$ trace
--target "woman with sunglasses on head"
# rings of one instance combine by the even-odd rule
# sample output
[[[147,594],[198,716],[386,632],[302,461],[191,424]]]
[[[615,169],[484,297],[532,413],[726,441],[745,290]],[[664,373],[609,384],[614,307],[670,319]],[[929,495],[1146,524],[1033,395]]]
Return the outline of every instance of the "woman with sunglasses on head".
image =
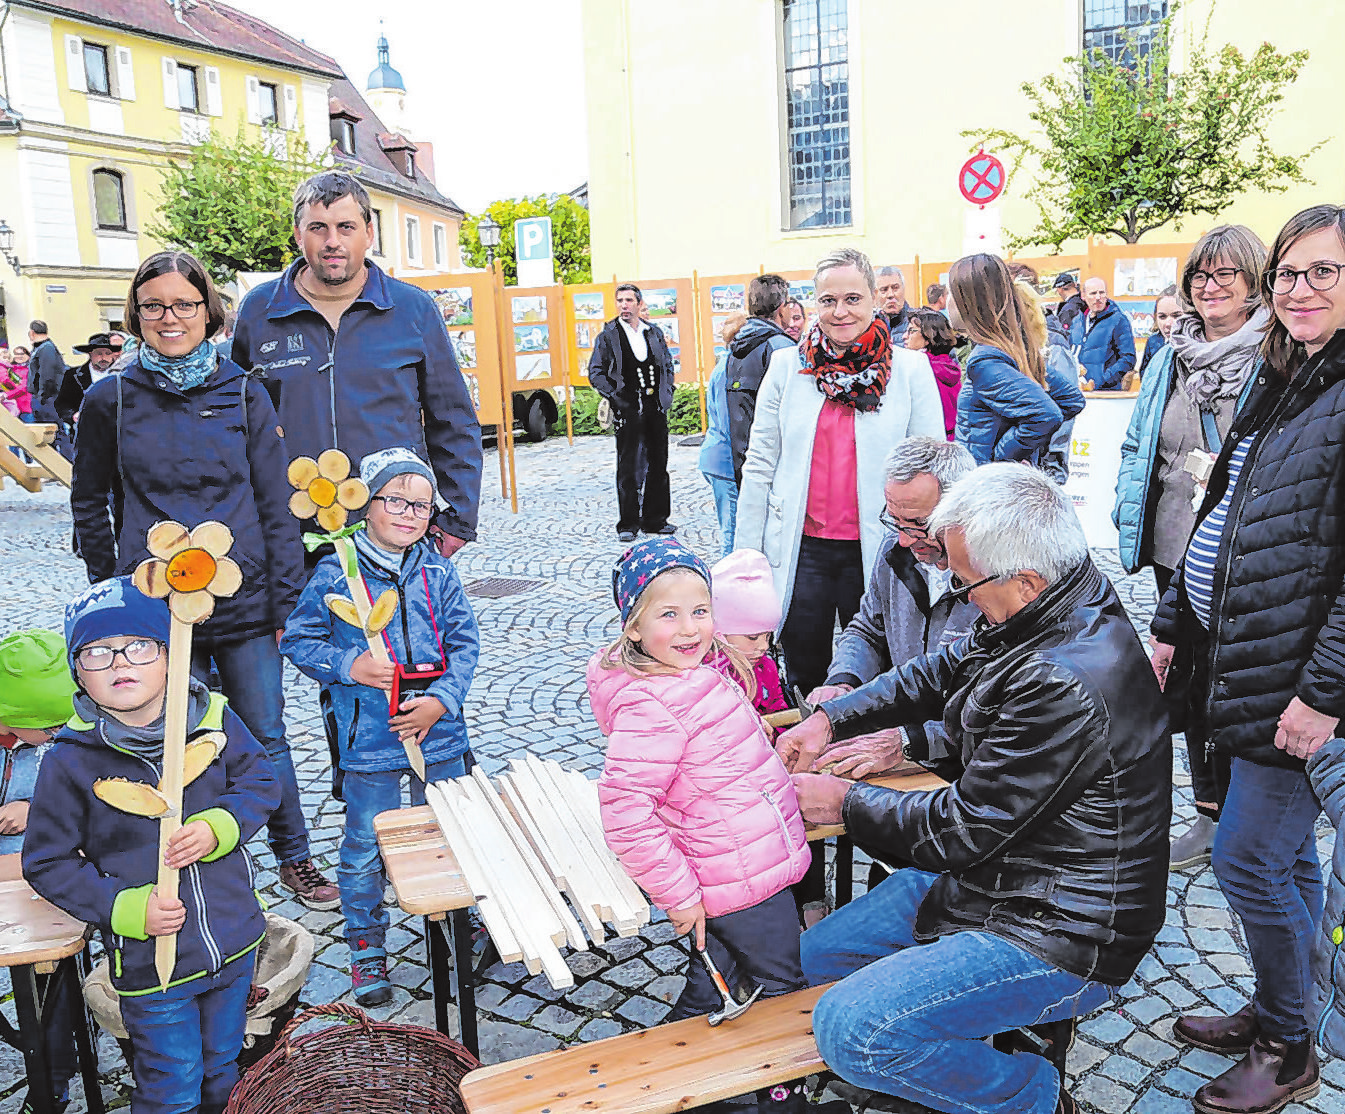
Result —
[[[1301,211],[1278,233],[1262,276],[1262,295],[1271,313],[1249,396],[1224,439],[1189,544],[1153,621],[1155,674],[1169,687],[1188,692],[1188,714],[1203,724],[1209,747],[1230,762],[1230,781],[1212,851],[1213,870],[1247,940],[1256,982],[1251,1003],[1229,1016],[1184,1015],[1173,1027],[1177,1040],[1239,1061],[1195,1093],[1194,1108],[1208,1114],[1276,1111],[1317,1094],[1320,1074],[1309,1006],[1309,954],[1323,911],[1324,894],[1314,830],[1320,807],[1306,774],[1306,761],[1336,732],[1345,707],[1345,478],[1345,309],[1345,209],[1326,204]]]
[[[1113,520],[1119,529],[1120,562],[1130,574],[1152,564],[1160,596],[1167,590],[1196,524],[1196,479],[1187,462],[1193,450],[1215,458],[1250,389],[1270,311],[1262,302],[1259,279],[1266,258],[1264,244],[1244,226],[1224,225],[1207,232],[1191,251],[1180,278],[1181,304],[1189,308],[1171,326],[1167,340],[1145,372],[1123,447]],[[1173,870],[1195,866],[1208,860],[1227,782],[1226,762],[1207,755],[1201,722],[1185,716],[1179,698],[1173,704],[1175,730],[1184,730],[1197,817],[1189,829],[1173,841],[1170,863]],[[1160,296],[1156,310],[1171,304]]]
[[[340,904],[338,890],[313,867],[295,773],[285,733],[278,636],[304,585],[305,575],[298,521],[289,513],[288,461],[275,410],[265,390],[230,360],[221,358],[210,339],[224,322],[224,307],[203,265],[188,253],[167,251],[153,255],[138,268],[127,297],[124,321],[141,346],[122,372],[92,383],[82,405],[73,465],[71,503],[78,545],[92,583],[132,572],[149,554],[146,535],[155,523],[171,520],[189,529],[209,520],[223,523],[234,535],[229,557],[241,567],[242,579],[233,596],[216,599],[211,616],[195,628],[193,670],[205,679],[213,662],[229,703],[271,757],[282,785],[282,803],[268,823],[269,842],[280,865],[281,882],[311,908],[334,909]]]

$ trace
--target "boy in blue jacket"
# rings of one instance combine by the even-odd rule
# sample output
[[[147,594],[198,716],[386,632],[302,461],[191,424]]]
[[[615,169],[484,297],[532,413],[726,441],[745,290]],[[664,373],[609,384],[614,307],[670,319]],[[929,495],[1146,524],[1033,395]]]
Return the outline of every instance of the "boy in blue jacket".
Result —
[[[184,785],[183,826],[169,841],[164,862],[181,871],[180,901],[160,897],[155,889],[159,863],[159,821],[123,796],[108,804],[108,783],[116,778],[157,788],[162,772],[169,613],[165,602],[143,596],[125,576],[94,585],[67,607],[65,626],[70,666],[75,678],[74,715],[43,762],[32,801],[22,859],[24,876],[39,895],[100,930],[133,1053],[134,1114],[199,1110],[204,1114],[222,1113],[238,1075],[236,1061],[244,1038],[246,1002],[264,922],[254,889],[254,866],[242,845],[260,829],[280,801],[280,787],[267,754],[223,699],[193,679],[189,696],[188,746],[213,757]],[[177,933],[176,963],[167,990],[161,989],[155,967],[155,937]]]
[[[361,478],[373,493],[361,531],[354,535],[360,573],[372,601],[391,589],[397,596],[397,611],[381,633],[392,664],[379,664],[369,651],[363,631],[333,616],[326,603],[328,595],[350,598],[338,555],[323,557],[287,622],[279,649],[303,672],[327,687],[335,717],[347,815],[338,875],[356,1001],[365,1006],[383,1005],[392,999],[384,945],[389,918],[382,901],[387,880],[372,826],[377,813],[401,807],[401,778],[411,773],[402,740],[421,746],[429,781],[465,775],[468,738],[462,708],[478,662],[480,634],[456,568],[424,538],[438,500],[432,471],[414,452],[397,446],[370,454],[361,462]],[[411,776],[412,803],[424,804],[424,786]]]

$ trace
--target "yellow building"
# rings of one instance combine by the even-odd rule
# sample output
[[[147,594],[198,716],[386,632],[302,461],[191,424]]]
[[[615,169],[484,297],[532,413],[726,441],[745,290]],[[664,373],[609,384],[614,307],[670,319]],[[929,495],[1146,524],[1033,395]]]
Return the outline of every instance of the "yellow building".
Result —
[[[594,274],[644,275],[729,274],[758,269],[801,270],[837,244],[857,244],[879,261],[955,259],[968,241],[968,214],[1018,232],[1035,227],[1036,209],[1022,199],[1026,178],[1012,183],[999,205],[979,214],[957,192],[958,169],[971,152],[962,131],[998,127],[1022,132],[1031,127],[1020,85],[1056,71],[1085,44],[1106,46],[1121,26],[1138,33],[1168,10],[1166,2],[1123,0],[947,0],[922,4],[879,0],[682,0],[674,6],[630,0],[583,0]],[[1209,41],[1252,50],[1268,38],[1282,51],[1310,49],[1310,60],[1273,122],[1272,139],[1283,152],[1299,153],[1335,134],[1335,108],[1345,97],[1345,77],[1332,46],[1345,38],[1345,6],[1310,0],[1216,0]],[[1241,199],[1223,216],[1254,227],[1268,242],[1290,214],[1319,200],[1340,200],[1345,174],[1345,142],[1333,138],[1305,167],[1316,186]],[[1209,17],[1211,0],[1187,0],[1179,12],[1175,64]],[[1149,233],[1145,241],[1191,240],[1217,221],[1196,217],[1180,229]]]
[[[0,6],[0,220],[14,230],[16,267],[0,258],[5,330],[12,342],[25,335],[29,319],[44,319],[64,353],[95,331],[119,327],[129,280],[142,259],[164,246],[146,233],[158,204],[164,167],[214,130],[231,137],[241,127],[283,148],[289,133],[300,131],[316,155],[333,148],[336,157],[368,180],[379,211],[402,227],[414,216],[424,244],[410,254],[404,230],[377,260],[394,271],[435,258],[435,224],[444,225],[444,262],[455,261],[459,208],[442,196],[396,145],[400,142],[414,156],[415,144],[390,136],[393,149],[379,148],[377,138],[387,132],[371,113],[355,129],[373,128],[374,148],[352,144],[353,154],[340,153],[348,131],[330,103],[332,89],[346,83],[335,61],[262,21],[219,4],[177,0],[14,0]]]

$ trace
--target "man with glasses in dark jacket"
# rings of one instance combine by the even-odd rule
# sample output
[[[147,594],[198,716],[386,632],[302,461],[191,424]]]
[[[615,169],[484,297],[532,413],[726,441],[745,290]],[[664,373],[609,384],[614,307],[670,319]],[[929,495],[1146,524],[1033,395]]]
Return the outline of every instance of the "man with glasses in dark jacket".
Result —
[[[426,291],[392,278],[365,257],[374,242],[369,194],[353,176],[335,169],[315,175],[300,185],[294,194],[294,238],[302,254],[280,277],[252,289],[239,308],[232,349],[233,360],[263,380],[275,403],[289,455],[316,458],[324,449],[339,448],[355,466],[369,453],[395,446],[406,446],[433,467],[442,503],[431,525],[441,552],[447,557],[476,536],[481,480],[482,454],[478,421],[439,311]]]
[[[1093,564],[1071,501],[1048,477],[1021,464],[992,462],[958,482],[933,512],[928,530],[944,544],[955,594],[969,598],[983,614],[970,635],[830,702],[780,739],[776,748],[792,771],[804,818],[815,823],[843,822],[854,840],[908,866],[803,934],[803,968],[813,983],[839,980],[820,1000],[812,1016],[818,1046],[830,1068],[851,1084],[946,1111],[1018,1114],[1078,1110],[1049,1059],[1000,1052],[984,1039],[1022,1027],[1072,1021],[1109,1001],[1146,955],[1164,921],[1171,809],[1171,749],[1163,700],[1141,644],[1113,588]],[[811,772],[834,742],[860,733],[920,721],[941,713],[954,754],[935,768],[951,783],[941,790],[907,793]]]

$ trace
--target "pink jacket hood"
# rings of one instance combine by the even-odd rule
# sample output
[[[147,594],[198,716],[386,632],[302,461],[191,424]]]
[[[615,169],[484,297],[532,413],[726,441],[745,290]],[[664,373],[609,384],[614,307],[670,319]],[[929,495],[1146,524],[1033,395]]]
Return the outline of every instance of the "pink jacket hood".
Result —
[[[587,682],[594,715],[608,742],[605,764],[598,788],[605,837],[626,870],[661,909],[681,909],[702,901],[708,916],[720,916],[755,905],[802,878],[811,857],[791,778],[768,741],[760,719],[739,687],[706,665],[676,674],[650,675],[603,667],[601,651],[587,665]]]

